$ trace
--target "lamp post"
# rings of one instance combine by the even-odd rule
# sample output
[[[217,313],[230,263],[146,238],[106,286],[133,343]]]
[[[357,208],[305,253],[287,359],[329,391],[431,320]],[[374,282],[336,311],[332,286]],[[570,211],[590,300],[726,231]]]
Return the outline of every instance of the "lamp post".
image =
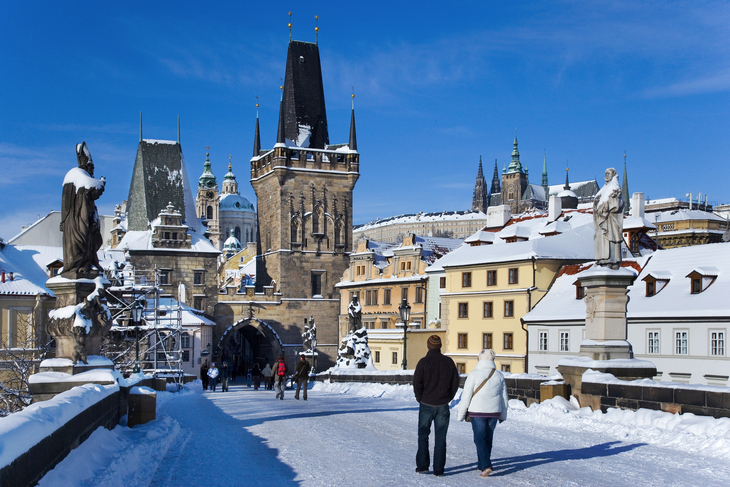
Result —
[[[407,299],[403,297],[401,304],[398,309],[399,309],[400,317],[403,323],[404,327],[404,344],[402,365],[402,369],[405,370],[407,369],[407,341],[408,321],[410,316],[411,308],[408,304]]]
[[[142,318],[144,307],[142,303],[136,299],[131,308],[132,319],[135,324],[136,340],[136,357],[135,364],[133,370],[134,373],[140,373],[139,348],[139,324]]]

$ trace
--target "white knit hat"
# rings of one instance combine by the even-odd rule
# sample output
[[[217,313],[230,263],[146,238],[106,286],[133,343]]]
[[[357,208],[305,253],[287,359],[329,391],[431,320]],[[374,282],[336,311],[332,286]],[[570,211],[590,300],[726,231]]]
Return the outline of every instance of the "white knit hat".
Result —
[[[492,349],[483,349],[479,354],[478,358],[481,360],[494,361],[496,354],[494,350]]]

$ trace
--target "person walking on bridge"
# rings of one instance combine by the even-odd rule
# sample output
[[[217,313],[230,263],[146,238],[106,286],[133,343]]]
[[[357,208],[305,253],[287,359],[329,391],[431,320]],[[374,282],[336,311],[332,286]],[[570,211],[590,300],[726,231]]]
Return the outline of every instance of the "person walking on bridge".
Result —
[[[433,466],[433,474],[441,477],[444,473],[446,457],[446,439],[450,417],[449,403],[457,393],[459,385],[459,375],[454,361],[441,353],[441,338],[437,335],[431,335],[427,342],[428,351],[426,356],[419,361],[414,372],[413,385],[414,394],[419,404],[418,429],[418,447],[416,459],[416,473],[424,473],[428,471],[430,462],[429,447],[429,436],[432,422],[434,424],[435,436]]]
[[[309,363],[306,359],[304,355],[300,355],[300,360],[296,366],[296,372],[293,378],[296,382],[297,386],[296,387],[295,399],[299,400],[300,389],[304,388],[303,389],[303,400],[307,401],[307,391],[309,379],[309,373],[311,369],[311,365]]]
[[[208,370],[207,374],[209,378],[210,388],[212,392],[215,392],[217,383],[217,380],[219,375],[219,371],[215,364],[216,363],[212,363],[210,368]]]
[[[286,385],[286,380],[287,369],[284,356],[283,354],[280,354],[277,361],[275,363],[272,372],[272,378],[274,381],[274,388],[277,392],[275,397],[283,401],[284,397],[284,392]]]

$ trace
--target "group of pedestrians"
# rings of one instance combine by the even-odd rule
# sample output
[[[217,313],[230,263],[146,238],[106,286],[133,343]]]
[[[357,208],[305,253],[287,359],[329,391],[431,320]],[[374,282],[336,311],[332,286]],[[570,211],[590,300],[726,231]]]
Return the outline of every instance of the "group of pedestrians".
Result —
[[[429,444],[429,435],[433,423],[435,436],[433,462],[433,474],[441,477],[444,473],[446,454],[446,439],[450,418],[449,403],[455,396],[459,387],[459,375],[455,364],[452,359],[441,353],[441,338],[433,334],[427,341],[428,352],[426,356],[419,361],[414,373],[413,385],[414,393],[419,404],[418,431],[418,448],[416,458],[416,473],[428,473],[430,463]],[[491,456],[493,437],[497,424],[507,419],[508,397],[503,373],[496,370],[494,350],[486,349],[480,352],[475,369],[466,378],[458,409],[457,420],[471,422],[477,457],[477,469],[481,477],[488,477],[493,471]]]
[[[262,371],[257,362],[251,367],[251,377],[253,381],[254,390],[259,390],[263,378],[265,390],[276,389],[276,399],[283,400],[287,381],[287,374],[288,370],[284,355],[280,354],[272,368],[267,363]],[[216,391],[216,386],[220,378],[223,393],[228,391],[228,384],[231,373],[228,363],[224,361],[219,370],[213,362],[209,368],[206,361],[201,367],[201,378],[204,390]],[[295,399],[299,400],[300,393],[303,389],[302,399],[307,401],[307,388],[311,366],[303,355],[295,367],[295,373],[292,377],[292,383],[296,383]]]

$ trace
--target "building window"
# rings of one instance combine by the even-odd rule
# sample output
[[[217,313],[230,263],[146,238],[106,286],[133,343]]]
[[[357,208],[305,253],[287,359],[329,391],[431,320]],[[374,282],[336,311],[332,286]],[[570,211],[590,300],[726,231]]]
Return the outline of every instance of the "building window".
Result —
[[[482,336],[482,348],[485,349],[493,349],[492,333],[483,333]]]
[[[367,321],[369,322],[364,322],[364,327],[367,329],[375,329],[375,321]]]
[[[701,286],[701,279],[699,278],[692,278],[691,281],[691,292],[692,294],[696,294],[701,293],[702,289]]]
[[[193,300],[193,307],[198,310],[203,310],[203,298],[201,297],[194,297]]]
[[[501,371],[504,372],[510,372],[511,367],[510,364],[501,364]]]
[[[206,211],[206,216],[207,220],[212,220],[213,218],[213,207],[211,206],[207,206]]]
[[[546,331],[540,331],[538,337],[538,350],[541,351],[547,351],[548,349],[548,332]]]
[[[182,360],[183,362],[187,362],[190,361],[190,350],[183,350],[182,353]]]
[[[509,332],[510,333],[504,333],[503,336],[503,348],[506,350],[512,350],[513,348],[513,333]]]
[[[466,364],[464,363],[456,363],[457,368],[457,372],[460,374],[465,374],[466,372]]]
[[[576,286],[576,299],[583,299],[585,296],[585,288],[579,283],[577,283]]]
[[[190,337],[188,333],[185,333],[181,334],[181,348],[185,349],[186,348],[190,348]]]
[[[170,240],[170,232],[163,232],[163,236],[164,240]]]
[[[562,332],[561,330],[560,335],[560,351],[563,352],[568,352],[569,350],[569,332]]]
[[[416,287],[415,290],[415,303],[419,304],[423,303],[424,299],[424,288],[420,287]]]
[[[398,352],[392,352],[392,364],[397,365],[398,363]]]
[[[204,284],[203,279],[203,271],[194,271],[194,285],[202,285]]]
[[[317,296],[321,297],[322,291],[322,273],[314,273],[314,271],[311,275],[311,288],[313,297]]]
[[[404,299],[408,300],[408,288],[406,287],[402,288],[401,289],[401,301]]]
[[[505,301],[504,304],[504,317],[513,317],[514,315],[514,301]]]
[[[170,270],[161,270],[160,273],[160,285],[168,285],[170,282]]]
[[[380,351],[374,351],[374,362],[376,363],[380,363]]]
[[[377,305],[378,303],[378,290],[367,290],[365,294],[365,305]]]
[[[391,303],[391,289],[384,289],[383,298],[383,304],[386,305],[390,305]]]
[[[459,333],[458,336],[458,348],[460,349],[464,349],[468,348],[468,334],[466,333]]]
[[[688,355],[688,331],[675,331],[675,354],[682,355]]]
[[[492,318],[493,316],[493,302],[489,301],[491,302],[483,302],[483,317],[486,318]]]
[[[659,331],[649,331],[647,337],[647,353],[652,354],[660,354],[659,341]]]
[[[490,286],[496,286],[497,280],[496,270],[489,270],[491,271],[487,271],[487,285]]]
[[[646,296],[649,297],[655,295],[656,285],[655,281],[651,280],[647,280],[646,283]]]
[[[458,307],[459,318],[468,318],[468,303],[460,303],[459,302]]]
[[[725,356],[724,345],[724,331],[711,331],[711,356]]]
[[[439,282],[439,286],[442,290],[443,289],[446,287],[446,277],[440,277]]]
[[[471,287],[471,272],[463,272],[462,275],[462,287]]]
[[[509,284],[517,284],[518,282],[518,268],[510,268],[509,271]]]

